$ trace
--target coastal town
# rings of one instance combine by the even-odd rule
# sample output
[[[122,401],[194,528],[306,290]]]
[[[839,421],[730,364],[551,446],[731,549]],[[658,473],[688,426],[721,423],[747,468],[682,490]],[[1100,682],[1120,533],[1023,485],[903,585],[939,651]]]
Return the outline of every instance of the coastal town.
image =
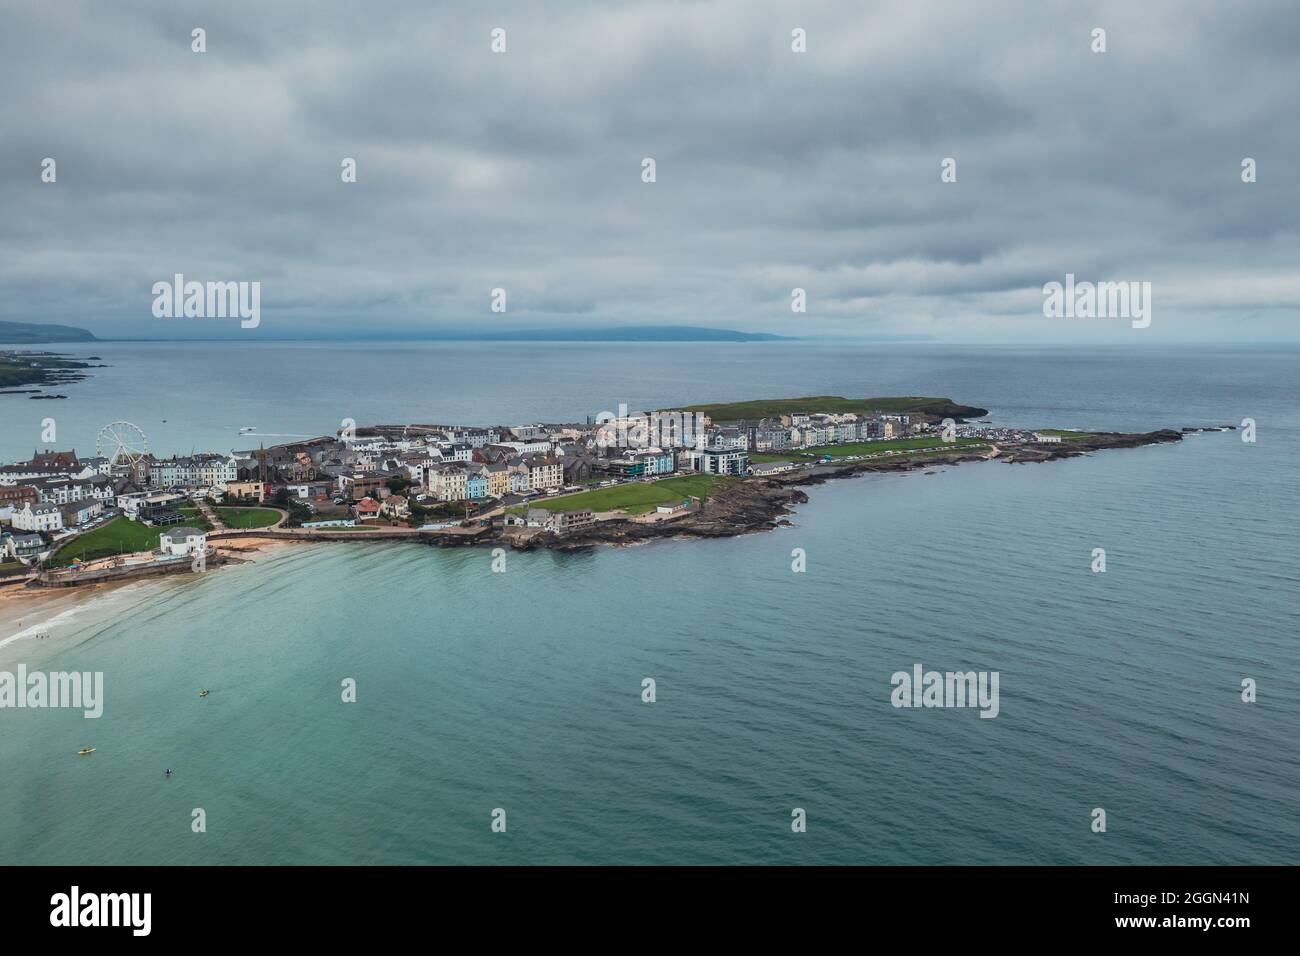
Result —
[[[413,424],[358,426],[345,418],[334,435],[242,450],[159,457],[120,435],[136,427],[120,421],[108,429],[117,440],[88,457],[74,450],[35,449],[30,459],[0,466],[0,581],[55,587],[200,568],[237,558],[241,539],[357,540],[422,537],[439,544],[498,542],[520,547],[604,540],[626,540],[699,526],[710,498],[740,495],[737,486],[784,488],[854,469],[909,467],[1006,455],[1007,450],[1073,445],[1096,436],[1073,432],[1005,428],[967,418],[988,413],[941,399],[849,399],[826,398],[690,407],[677,411],[601,413],[581,423],[497,425]],[[764,517],[765,524],[797,498],[788,492]],[[755,521],[737,520],[734,533],[755,529]]]

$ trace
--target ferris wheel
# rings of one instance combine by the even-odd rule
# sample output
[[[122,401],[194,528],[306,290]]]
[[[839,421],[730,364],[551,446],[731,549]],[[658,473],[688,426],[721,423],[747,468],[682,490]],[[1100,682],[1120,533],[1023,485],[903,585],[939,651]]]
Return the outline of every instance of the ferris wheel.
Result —
[[[148,443],[146,435],[138,426],[126,421],[116,421],[100,429],[97,435],[96,450],[97,455],[108,459],[112,467],[125,469],[135,469],[148,453]]]

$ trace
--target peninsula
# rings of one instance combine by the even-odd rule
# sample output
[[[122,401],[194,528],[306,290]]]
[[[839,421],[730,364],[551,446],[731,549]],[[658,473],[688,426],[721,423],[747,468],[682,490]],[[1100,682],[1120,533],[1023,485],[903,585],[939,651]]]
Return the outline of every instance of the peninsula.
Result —
[[[670,537],[724,537],[777,528],[807,496],[804,488],[865,473],[900,472],[980,461],[1043,462],[1105,450],[1181,441],[1183,432],[1168,429],[1132,434],[1005,427],[987,421],[988,410],[939,397],[809,397],[684,406],[667,410],[602,412],[582,422],[479,426],[448,424],[384,424],[358,428],[349,422],[332,435],[243,451],[164,457],[126,451],[112,459],[79,457],[75,451],[36,451],[30,460],[0,467],[0,582],[59,587],[206,569],[243,556],[268,542],[410,540],[441,546],[482,545],[568,550]]]
[[[73,342],[87,342],[98,341],[92,332],[82,328],[55,324],[0,321],[0,344],[39,344]]]

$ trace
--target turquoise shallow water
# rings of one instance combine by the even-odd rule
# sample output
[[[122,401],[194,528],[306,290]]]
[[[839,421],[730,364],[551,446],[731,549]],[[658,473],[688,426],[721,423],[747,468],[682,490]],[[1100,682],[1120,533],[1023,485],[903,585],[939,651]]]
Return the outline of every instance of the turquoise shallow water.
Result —
[[[942,356],[916,378],[960,380],[944,393],[988,406],[999,420],[1028,419],[1080,426],[1151,427],[1258,418],[1261,440],[1250,446],[1231,433],[1041,465],[971,464],[924,474],[853,479],[813,488],[790,529],[722,541],[671,541],[571,555],[509,554],[506,574],[492,573],[487,550],[440,551],[417,545],[326,545],[293,550],[186,581],[152,585],[115,599],[107,621],[85,612],[44,640],[0,646],[0,665],[105,671],[106,715],[95,722],[68,711],[0,711],[0,863],[1296,863],[1300,854],[1300,734],[1295,463],[1300,446],[1296,355],[1147,355],[1142,369],[1070,354]],[[1001,715],[892,709],[889,676],[918,662],[934,670],[999,670]],[[1238,684],[1247,675],[1259,681],[1259,702],[1242,704]],[[1089,572],[1091,548],[1107,548],[1107,574]],[[808,832],[790,833],[790,808],[807,809]],[[1106,808],[1108,833],[1090,833],[1090,811]],[[357,679],[358,703],[340,702],[342,678]],[[507,809],[508,833],[490,832],[492,808]],[[207,810],[208,833],[190,832],[192,808]],[[641,703],[641,679],[656,678],[658,702]],[[789,570],[794,547],[807,551],[807,574]]]

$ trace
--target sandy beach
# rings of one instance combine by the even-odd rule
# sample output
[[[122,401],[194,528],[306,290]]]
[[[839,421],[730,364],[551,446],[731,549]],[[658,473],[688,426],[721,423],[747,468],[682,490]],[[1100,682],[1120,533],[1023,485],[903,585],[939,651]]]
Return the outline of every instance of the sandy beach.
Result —
[[[9,659],[20,642],[27,640],[44,640],[74,626],[83,627],[100,609],[118,603],[117,599],[128,601],[136,597],[144,598],[161,587],[174,586],[175,581],[156,578],[137,579],[67,588],[46,588],[11,585],[0,586],[0,660]],[[305,543],[286,539],[246,537],[229,544],[217,542],[219,552],[233,559],[250,562]]]

